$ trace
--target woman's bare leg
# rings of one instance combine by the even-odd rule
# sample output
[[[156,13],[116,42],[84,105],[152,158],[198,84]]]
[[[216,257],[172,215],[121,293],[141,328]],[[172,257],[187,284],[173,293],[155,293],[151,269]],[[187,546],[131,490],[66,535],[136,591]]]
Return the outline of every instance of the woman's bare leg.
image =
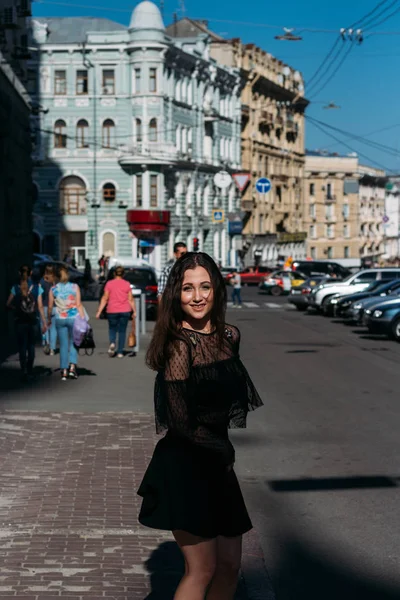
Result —
[[[174,597],[174,600],[204,600],[206,592],[214,575],[216,569],[217,553],[217,539],[207,539],[192,535],[183,531],[174,531],[173,534],[183,554],[185,562],[185,574],[181,581]]]
[[[220,536],[217,539],[217,564],[215,574],[206,600],[233,600],[237,587],[239,570],[240,570],[242,550],[242,536],[231,538]]]

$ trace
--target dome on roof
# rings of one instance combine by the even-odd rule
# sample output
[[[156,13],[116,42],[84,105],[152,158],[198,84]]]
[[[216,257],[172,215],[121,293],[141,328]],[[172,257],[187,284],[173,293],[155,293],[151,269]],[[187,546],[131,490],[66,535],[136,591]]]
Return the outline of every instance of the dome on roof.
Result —
[[[160,10],[154,3],[147,0],[144,0],[137,5],[133,11],[130,24],[129,29],[142,29],[165,30],[165,28]]]

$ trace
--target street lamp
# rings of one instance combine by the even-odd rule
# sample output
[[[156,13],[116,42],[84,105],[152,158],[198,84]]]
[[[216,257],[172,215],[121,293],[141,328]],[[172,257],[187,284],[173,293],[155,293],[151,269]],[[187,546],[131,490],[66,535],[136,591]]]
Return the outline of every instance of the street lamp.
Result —
[[[337,105],[332,101],[323,107],[323,109],[332,110],[336,109],[340,109],[341,107]]]
[[[293,33],[294,29],[284,28],[285,33],[280,35],[274,36],[274,39],[282,41],[302,41],[302,37]]]

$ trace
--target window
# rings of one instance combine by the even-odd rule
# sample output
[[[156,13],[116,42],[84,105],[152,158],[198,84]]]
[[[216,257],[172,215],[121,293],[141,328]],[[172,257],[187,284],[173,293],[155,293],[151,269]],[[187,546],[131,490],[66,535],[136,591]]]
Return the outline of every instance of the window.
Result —
[[[276,197],[279,203],[282,201],[282,191],[281,186],[277,186],[276,189]]]
[[[369,271],[361,274],[354,279],[352,283],[352,284],[363,283],[367,283],[373,281],[375,281],[377,277],[377,273],[373,271]]]
[[[315,247],[311,247],[310,250],[311,257],[312,259],[316,259],[317,256],[316,249]]]
[[[54,89],[54,94],[57,95],[66,95],[67,93],[67,84],[66,71],[64,70],[55,70]]]
[[[327,220],[330,220],[333,216],[334,211],[332,210],[334,209],[333,205],[329,204],[330,205],[326,205],[325,209],[326,217]]]
[[[332,200],[333,198],[333,187],[331,183],[329,183],[327,184],[326,195],[327,199]]]
[[[264,233],[264,215],[260,214],[262,215],[259,215],[259,231],[260,233]]]
[[[86,188],[84,182],[79,177],[73,176],[68,176],[61,182],[59,190],[60,194],[60,206],[62,214],[73,215],[79,215],[86,214]]]
[[[313,239],[317,238],[316,237],[316,227],[315,225],[311,225],[310,228],[310,237]]]
[[[349,238],[350,236],[350,226],[348,224],[344,224],[343,229],[343,234],[345,238]]]
[[[349,258],[350,256],[350,250],[348,246],[345,246],[344,249],[344,258]]]
[[[157,92],[157,69],[155,68],[150,68],[149,71],[149,92]]]
[[[309,194],[310,196],[314,196],[315,194],[315,184],[313,183],[312,182],[309,186]]]
[[[149,141],[152,142],[157,142],[157,121],[154,117],[150,122],[149,125]]]
[[[381,272],[381,280],[388,281],[390,281],[399,278],[400,274],[400,272],[398,271],[387,271],[385,270]]]
[[[327,250],[327,257],[328,259],[332,259],[333,257],[333,249],[332,247],[328,247]]]
[[[136,143],[141,143],[142,141],[142,125],[141,120],[137,118],[136,121]]]
[[[102,85],[103,95],[114,95],[115,93],[115,73],[114,69],[103,69],[102,74]]]
[[[316,205],[314,204],[310,204],[309,209],[310,207],[310,217],[312,218],[316,218]]]
[[[82,119],[77,122],[76,136],[76,144],[77,148],[87,148],[89,147],[88,140],[88,130],[89,126],[87,121],[83,119]]]
[[[142,176],[143,175],[140,174],[136,175],[136,206],[138,207],[142,207]]]
[[[54,148],[62,149],[67,147],[66,124],[64,120],[56,120],[54,127]]]
[[[347,219],[349,216],[349,206],[347,203],[343,205],[343,217]]]
[[[84,95],[88,94],[88,71],[86,70],[78,70],[76,74],[76,95]]]
[[[332,224],[328,224],[326,228],[326,234],[329,239],[334,238],[334,226]]]
[[[157,207],[158,201],[158,176],[156,175],[150,175],[150,206],[153,207]]]
[[[140,68],[136,68],[134,69],[135,83],[135,93],[137,94],[141,92],[141,70]]]
[[[105,183],[103,186],[103,200],[106,202],[111,202],[115,201],[116,197],[116,189],[113,183]]]
[[[115,129],[115,125],[113,120],[109,119],[108,119],[103,122],[102,131],[102,147],[105,148],[111,148],[113,144]]]

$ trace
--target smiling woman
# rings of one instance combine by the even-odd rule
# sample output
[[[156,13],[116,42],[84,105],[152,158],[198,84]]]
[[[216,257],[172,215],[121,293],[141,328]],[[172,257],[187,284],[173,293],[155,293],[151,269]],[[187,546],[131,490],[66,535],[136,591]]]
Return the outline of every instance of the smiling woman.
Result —
[[[213,260],[205,253],[186,253],[173,265],[160,304],[158,318],[147,356],[147,365],[158,371],[155,388],[155,412],[157,433],[168,432],[157,445],[138,492],[143,498],[139,520],[144,526],[171,531],[185,556],[186,572],[175,595],[175,600],[203,600],[207,589],[209,600],[233,599],[237,584],[237,574],[240,567],[242,534],[252,527],[234,470],[235,452],[228,436],[228,426],[245,427],[248,412],[263,404],[239,356],[240,333],[237,328],[225,323],[226,289],[221,273]]]

